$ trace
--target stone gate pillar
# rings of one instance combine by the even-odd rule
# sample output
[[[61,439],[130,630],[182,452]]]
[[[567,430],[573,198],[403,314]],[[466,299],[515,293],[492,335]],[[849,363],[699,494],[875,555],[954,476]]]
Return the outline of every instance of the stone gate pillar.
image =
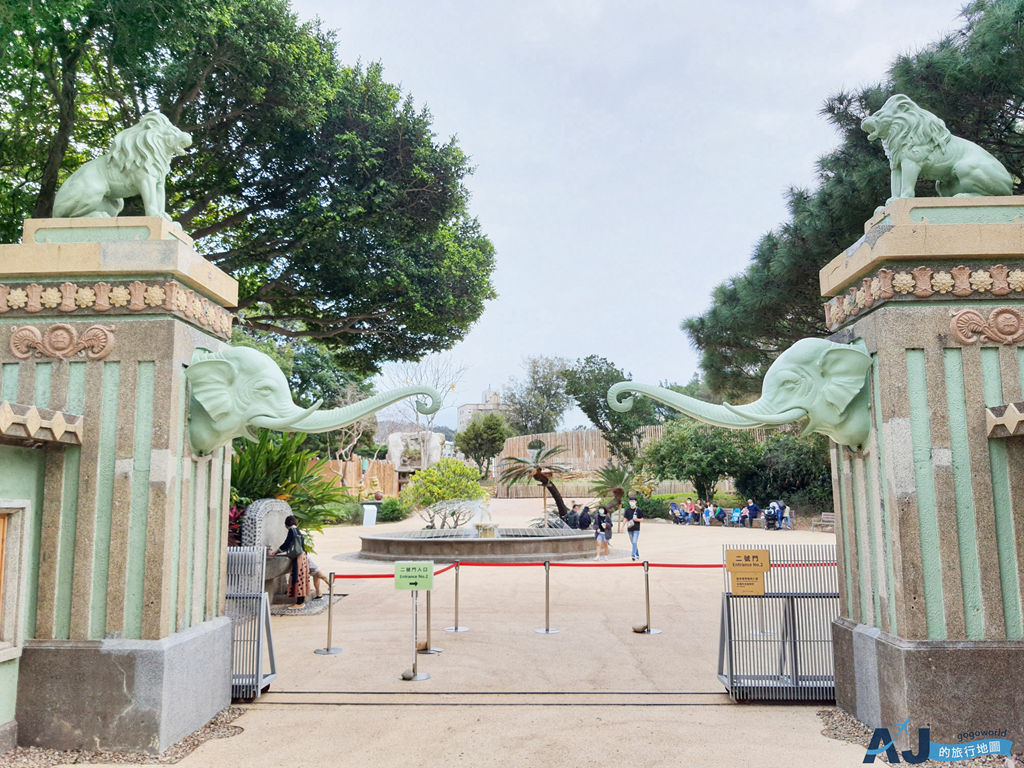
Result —
[[[186,387],[183,372],[196,346],[221,349],[232,332],[229,308],[237,303],[237,282],[199,256],[179,226],[159,218],[124,218],[27,220],[21,245],[0,245],[0,401],[81,416],[81,446],[46,443],[41,509],[31,522],[26,638],[18,672],[16,712],[20,745],[160,751],[200,726],[230,702],[230,623],[223,613],[226,522],[230,464],[228,447],[201,458],[191,455],[186,432]],[[63,427],[49,422],[47,436]]]
[[[910,730],[930,726],[932,740],[954,743],[957,732],[1007,728],[1006,738],[1024,742],[1024,569],[1024,346],[1024,199],[1017,197],[904,199],[895,201],[867,222],[865,236],[820,271],[827,323],[836,342],[862,341],[874,360],[871,375],[872,431],[863,452],[832,446],[842,616],[834,624],[837,704],[872,727],[890,727],[911,717]]]

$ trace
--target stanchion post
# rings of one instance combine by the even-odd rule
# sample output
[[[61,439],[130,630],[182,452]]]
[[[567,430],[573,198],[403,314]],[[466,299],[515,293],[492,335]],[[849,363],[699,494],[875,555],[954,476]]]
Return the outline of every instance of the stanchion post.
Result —
[[[332,647],[333,604],[333,590],[335,579],[335,573],[331,572],[329,576],[329,587],[327,617],[327,635],[326,646],[321,649],[317,649],[313,652],[319,655],[333,655],[341,653],[341,649]]]
[[[649,586],[649,562],[644,560],[643,564],[645,585],[646,623],[640,633],[647,634],[660,634],[662,630],[651,627],[650,587]]]
[[[426,590],[426,640],[424,649],[418,649],[418,653],[426,655],[431,654],[437,654],[443,652],[443,649],[437,648],[433,648],[431,642],[431,625],[432,621],[431,606],[431,590]]]
[[[550,561],[544,561],[545,575],[545,627],[536,629],[535,632],[541,634],[557,634],[559,630],[550,628]]]
[[[412,600],[412,669],[402,673],[401,679],[407,681],[419,681],[429,679],[430,675],[427,673],[418,673],[418,657],[417,653],[418,637],[418,590],[411,590]]]
[[[459,621],[459,601],[460,579],[460,562],[457,561],[455,565],[455,585],[454,608],[454,625],[443,629],[447,632],[463,632],[468,631],[468,627],[460,626]]]

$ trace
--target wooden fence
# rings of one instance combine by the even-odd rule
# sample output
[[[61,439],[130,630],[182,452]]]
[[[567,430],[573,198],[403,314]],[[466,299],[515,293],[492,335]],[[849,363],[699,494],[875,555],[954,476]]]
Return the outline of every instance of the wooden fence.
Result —
[[[573,499],[583,500],[595,498],[590,482],[577,480],[561,483],[556,481],[556,486],[568,506]],[[540,498],[542,494],[542,487],[536,483],[515,485],[509,488],[501,485],[497,485],[496,498],[502,498],[521,499],[526,498]],[[682,494],[694,492],[693,486],[688,482],[671,480],[673,481],[661,481],[655,489],[655,494]],[[731,478],[725,478],[716,485],[716,493],[734,493],[734,486]]]
[[[363,485],[362,459],[355,458],[345,462],[334,460],[329,461],[323,471],[322,475],[337,482],[353,495],[358,495]],[[391,462],[384,460],[369,460],[366,475],[367,480],[376,477],[381,493],[386,497],[396,496],[398,492],[398,474],[396,468]]]
[[[507,439],[501,452],[492,464],[497,468],[506,457],[528,457],[532,452],[528,447],[529,443],[539,439],[548,448],[563,446],[568,450],[556,457],[558,463],[566,465],[574,472],[593,472],[606,466],[612,457],[610,450],[599,429],[590,429],[567,432],[533,434],[513,437]],[[661,438],[664,433],[664,425],[642,427],[641,438],[641,446]]]

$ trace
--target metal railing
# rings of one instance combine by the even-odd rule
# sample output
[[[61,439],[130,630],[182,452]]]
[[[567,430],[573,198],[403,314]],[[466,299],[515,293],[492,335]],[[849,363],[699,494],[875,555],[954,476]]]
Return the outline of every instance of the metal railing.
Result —
[[[762,546],[725,545],[723,549],[723,562],[726,549],[769,549],[771,568],[765,575],[765,595],[733,595],[729,587],[729,574],[724,572],[725,584],[722,600],[718,676],[734,700],[835,700],[835,678],[831,631],[831,621],[840,614],[835,545],[788,545]]]
[[[254,700],[277,676],[271,629],[269,599],[264,589],[266,558],[266,548],[260,546],[228,547],[225,611],[232,621],[232,699]]]

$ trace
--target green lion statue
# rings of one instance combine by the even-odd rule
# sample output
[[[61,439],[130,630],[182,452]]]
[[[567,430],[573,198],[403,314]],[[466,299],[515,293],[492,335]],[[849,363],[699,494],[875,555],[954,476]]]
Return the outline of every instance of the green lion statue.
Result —
[[[137,124],[121,132],[114,137],[106,154],[87,162],[73,173],[57,191],[53,208],[53,217],[115,217],[121,212],[126,197],[141,196],[146,216],[170,218],[165,211],[165,179],[170,170],[170,158],[183,153],[191,144],[191,135],[177,129],[161,112],[151,112],[143,116]]]
[[[950,197],[993,196],[1008,196],[1012,194],[1013,182],[1010,174],[994,156],[973,142],[953,135],[940,118],[919,106],[902,93],[890,97],[880,109],[862,121],[861,128],[868,133],[868,140],[880,139],[891,165],[891,195],[886,204],[900,198],[915,197],[915,184],[919,178],[935,180],[937,195]]]

